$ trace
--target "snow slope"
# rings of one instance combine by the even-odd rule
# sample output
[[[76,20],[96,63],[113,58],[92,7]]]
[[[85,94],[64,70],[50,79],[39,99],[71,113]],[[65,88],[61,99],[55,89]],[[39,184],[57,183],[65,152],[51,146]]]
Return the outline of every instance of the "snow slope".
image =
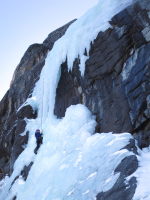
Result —
[[[91,9],[82,17],[70,26],[65,35],[56,42],[53,48],[49,53],[44,67],[41,73],[40,79],[37,83],[31,98],[23,105],[29,104],[38,110],[38,118],[34,120],[27,120],[27,124],[26,131],[29,131],[29,139],[27,147],[18,158],[15,163],[13,173],[11,177],[6,177],[1,187],[0,200],[10,200],[17,194],[17,200],[75,200],[94,200],[97,194],[102,191],[106,191],[112,187],[117,179],[119,174],[114,174],[114,170],[124,157],[132,154],[126,150],[119,150],[127,145],[131,138],[130,134],[115,135],[110,133],[97,134],[93,135],[96,123],[94,118],[86,107],[82,105],[71,106],[67,110],[64,119],[56,119],[53,113],[55,100],[56,90],[61,71],[60,67],[67,57],[68,67],[71,71],[74,60],[79,56],[81,62],[80,67],[81,74],[84,76],[85,62],[88,57],[84,55],[85,49],[89,52],[90,44],[96,37],[99,32],[107,29],[110,25],[108,22],[114,15],[132,3],[132,0],[126,0],[122,1],[118,0],[106,0],[104,1],[99,1],[97,5]],[[34,130],[42,127],[44,135],[44,142],[36,156],[34,153],[35,145]],[[33,161],[33,165],[25,182],[20,174],[24,166],[28,166]],[[18,175],[20,177],[14,181]]]
[[[44,143],[41,147],[37,155],[34,155],[33,151],[35,147],[34,140],[34,136],[31,137],[28,146],[18,159],[15,164],[13,175],[5,181],[5,186],[1,188],[2,192],[0,196],[0,199],[7,200],[11,199],[17,194],[17,200],[63,200],[61,199],[70,200],[94,200],[97,194],[101,191],[107,191],[112,187],[120,174],[114,174],[114,169],[117,167],[121,160],[127,156],[132,155],[132,153],[124,149],[120,150],[127,145],[132,136],[128,133],[117,135],[110,133],[97,134],[93,135],[96,123],[94,118],[86,107],[82,105],[75,105],[77,106],[72,106],[67,109],[65,117],[56,124],[53,125],[49,123],[47,124],[45,132]],[[15,182],[8,194],[7,192],[14,177],[19,174],[21,169],[29,159],[28,155],[33,156],[32,159],[34,163],[28,177],[25,183],[21,175]],[[33,126],[33,123],[28,123]]]

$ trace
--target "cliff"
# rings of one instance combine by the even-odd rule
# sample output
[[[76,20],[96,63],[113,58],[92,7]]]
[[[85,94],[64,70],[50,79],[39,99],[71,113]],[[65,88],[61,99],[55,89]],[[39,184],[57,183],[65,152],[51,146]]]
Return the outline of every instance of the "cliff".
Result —
[[[110,21],[111,27],[104,32],[100,32],[92,44],[90,49],[89,58],[86,62],[85,76],[81,76],[79,69],[80,61],[78,58],[75,60],[72,71],[68,71],[67,61],[61,65],[61,75],[57,89],[55,105],[55,115],[60,118],[63,117],[68,106],[80,103],[86,105],[89,109],[96,117],[97,124],[96,129],[97,132],[112,132],[117,133],[130,132],[138,142],[140,148],[150,146],[150,66],[150,2],[147,0],[138,1],[115,16]],[[52,48],[55,42],[62,36],[73,21],[48,35],[50,36],[41,44],[33,44],[28,48],[16,69],[12,80],[10,88],[0,103],[0,168],[2,175],[11,174],[13,170],[14,162],[26,146],[28,139],[28,132],[24,135],[20,135],[25,130],[28,119],[35,119],[37,116],[37,111],[30,106],[25,106],[18,110],[21,105],[25,102],[28,97],[32,96],[32,92],[35,85],[38,80],[46,58],[48,53]],[[97,200],[114,200],[124,198],[124,200],[132,199],[136,186],[136,180],[134,176],[130,182],[126,191],[124,183],[125,177],[131,175],[137,169],[138,165],[137,159],[135,156],[124,159],[116,170],[122,173],[118,181],[110,191],[101,193],[97,196]],[[131,140],[128,146],[124,148],[137,154],[137,150],[135,146],[135,141]],[[27,176],[29,169],[25,169],[25,176]]]
[[[0,162],[0,167],[1,171],[5,174],[12,174],[13,165],[15,161],[19,154],[23,151],[26,144],[28,140],[28,133],[23,136],[19,135],[24,132],[26,126],[26,122],[25,118],[29,119],[36,118],[36,111],[33,110],[31,106],[27,106],[22,108],[19,112],[17,112],[18,108],[25,102],[27,98],[31,96],[34,87],[39,78],[42,67],[43,68],[47,54],[52,48],[56,40],[57,40],[64,34],[68,27],[73,21],[60,28],[53,32],[44,40],[43,44],[34,44],[29,47],[21,60],[14,73],[10,88],[0,103]]]
[[[110,22],[112,27],[105,32],[100,32],[98,36],[91,46],[89,58],[86,63],[86,69],[84,77],[81,76],[79,70],[79,64],[80,62],[77,58],[72,72],[68,72],[66,62],[62,66],[62,73],[57,90],[55,110],[56,116],[63,117],[66,109],[69,105],[80,103],[84,104],[96,115],[98,124],[97,127],[98,132],[108,132],[112,131],[117,133],[124,132],[131,132],[138,140],[140,148],[150,145],[150,123],[149,119],[150,87],[149,81],[150,75],[150,58],[149,54],[150,50],[150,21],[148,9],[149,1],[139,2],[141,3],[137,3],[115,16]]]

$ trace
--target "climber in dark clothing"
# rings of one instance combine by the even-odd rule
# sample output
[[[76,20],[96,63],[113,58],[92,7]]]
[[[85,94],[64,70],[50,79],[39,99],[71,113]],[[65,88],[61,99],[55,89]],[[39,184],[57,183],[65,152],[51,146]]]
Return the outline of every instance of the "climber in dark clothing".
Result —
[[[37,152],[43,142],[43,134],[42,133],[38,128],[35,133],[36,141],[37,146],[34,152],[37,154]]]

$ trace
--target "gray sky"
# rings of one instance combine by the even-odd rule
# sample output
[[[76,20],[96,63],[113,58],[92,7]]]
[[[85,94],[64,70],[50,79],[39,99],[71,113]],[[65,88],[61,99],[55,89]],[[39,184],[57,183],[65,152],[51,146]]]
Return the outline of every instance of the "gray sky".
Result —
[[[28,47],[30,45],[34,43],[41,43],[47,36],[50,32],[70,21],[75,18],[82,16],[87,10],[96,4],[98,0],[37,0],[0,0],[0,61],[0,99],[2,98],[9,87],[10,82],[14,71],[21,58]]]

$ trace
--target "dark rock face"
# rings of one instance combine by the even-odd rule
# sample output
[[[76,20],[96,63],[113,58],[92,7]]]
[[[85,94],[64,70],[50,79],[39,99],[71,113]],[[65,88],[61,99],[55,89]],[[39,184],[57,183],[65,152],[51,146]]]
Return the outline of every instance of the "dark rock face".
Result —
[[[138,2],[118,14],[112,18],[111,23],[112,27],[107,30],[103,33],[100,32],[96,39],[91,46],[90,55],[86,63],[86,68],[84,77],[81,77],[79,70],[80,59],[78,59],[74,62],[73,71],[68,73],[66,62],[62,66],[62,73],[57,90],[55,109],[55,114],[60,117],[64,116],[66,108],[72,104],[82,103],[86,105],[96,116],[98,124],[97,129],[98,132],[108,132],[112,131],[120,133],[121,132],[130,132],[134,134],[138,141],[140,147],[144,147],[150,144],[150,88],[150,58],[149,54],[150,50],[150,28],[149,1],[136,1]]]
[[[130,180],[128,181],[126,181],[126,177],[127,177],[134,173],[138,167],[138,161],[135,155],[127,157],[120,163],[120,164],[115,171],[115,173],[120,173],[120,175],[116,183],[115,184],[109,191],[100,193],[97,196],[97,200],[117,200],[115,199],[122,200],[132,200],[132,199],[134,195],[137,184],[136,178],[134,177],[130,178]]]
[[[29,105],[27,105],[25,106],[20,109],[19,110],[17,113],[17,118],[22,119],[26,118],[31,119],[35,119],[37,116],[37,111],[36,110],[32,110],[34,109]]]
[[[45,41],[41,44],[34,44],[29,47],[25,53],[19,64],[16,69],[12,80],[10,88],[0,103],[0,168],[3,174],[11,174],[13,169],[13,165],[15,161],[19,155],[23,150],[28,140],[28,132],[21,136],[20,134],[25,131],[26,123],[25,118],[29,119],[37,117],[37,111],[33,110],[31,106],[27,106],[23,107],[17,112],[18,109],[26,100],[31,95],[36,82],[39,79],[40,73],[45,63],[45,60],[47,56],[48,51],[51,50],[56,40],[58,40],[65,32],[69,26],[73,21],[55,31],[51,33]]]
[[[133,197],[135,192],[136,186],[136,178],[134,177],[129,180],[128,184],[124,184],[122,183],[123,177],[120,177],[118,181],[116,183],[112,189],[107,192],[101,193],[97,195],[97,200],[117,200],[115,199],[122,200],[132,200]],[[126,188],[128,189],[125,189]]]
[[[134,140],[130,140],[129,144],[125,147],[123,148],[134,153],[136,155],[127,156],[129,157],[124,158],[115,170],[115,173],[119,173],[119,177],[115,184],[110,190],[106,192],[102,192],[98,194],[96,200],[131,200],[133,197],[136,189],[137,183],[136,179],[133,175],[127,182],[126,178],[131,175],[137,170],[138,166],[138,161],[136,156],[137,152],[136,146]]]
[[[138,153],[134,138],[129,141],[129,144],[123,148],[129,151],[134,153],[134,155],[129,156],[123,159],[116,169],[115,169],[114,173],[119,173],[119,177],[118,179],[114,185],[110,190],[106,192],[102,192],[98,194],[96,200],[132,200],[133,196],[134,196],[137,184],[136,178],[133,176],[128,180],[126,180],[127,177],[131,175],[137,170],[138,166],[138,161],[136,156]]]
[[[55,41],[56,41],[63,36],[67,29],[72,23],[76,21],[76,19],[73,20],[65,25],[66,26],[63,26],[49,34],[47,38],[45,39],[43,43],[49,50],[52,49],[53,46]]]
[[[25,166],[23,170],[22,169],[21,174],[25,181],[26,181],[26,180],[28,176],[28,174],[33,164],[33,162],[32,162],[27,166]]]

